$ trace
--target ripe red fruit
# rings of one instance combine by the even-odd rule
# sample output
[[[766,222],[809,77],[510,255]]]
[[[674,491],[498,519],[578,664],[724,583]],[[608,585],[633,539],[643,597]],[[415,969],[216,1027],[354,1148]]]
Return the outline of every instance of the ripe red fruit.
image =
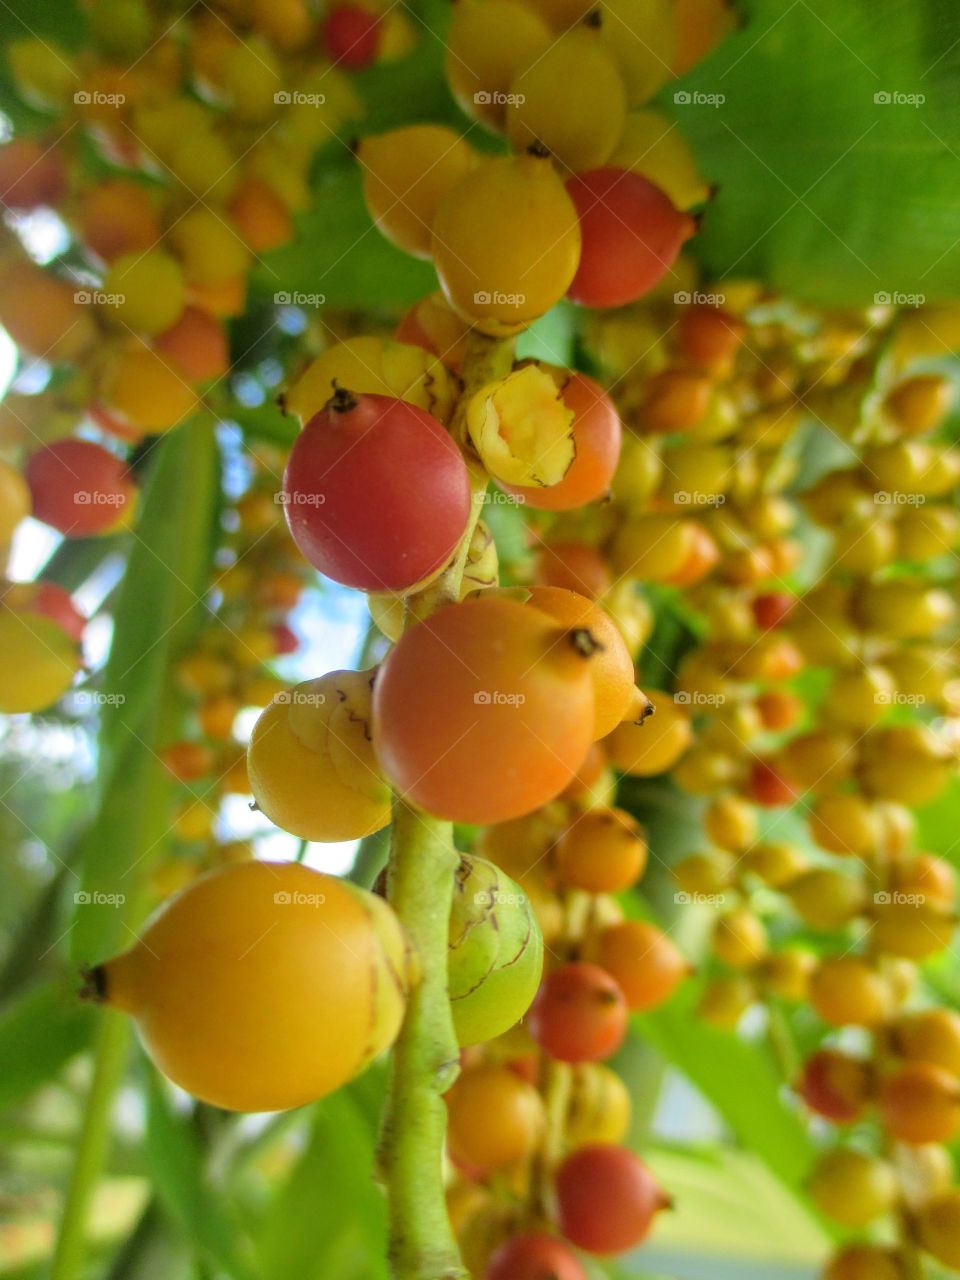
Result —
[[[442,568],[453,553],[465,531],[470,510],[470,487],[466,465],[455,443],[437,420],[415,405],[388,396],[340,392],[306,424],[291,452],[284,477],[283,496],[289,528],[303,555],[318,570],[338,582],[367,591],[405,592]]]
[[[759,805],[767,807],[775,807],[791,805],[797,798],[797,789],[793,781],[783,774],[773,765],[765,761],[757,761],[752,767],[750,779],[750,793],[754,801]]]
[[[570,963],[552,972],[544,979],[528,1014],[528,1026],[533,1039],[556,1060],[573,1063],[606,1060],[619,1048],[624,1038],[628,1022],[628,1008],[624,995],[615,980],[600,966],[586,963]]]
[[[74,438],[57,441],[40,449],[29,458],[24,472],[31,492],[34,516],[69,537],[80,537],[98,534],[116,524],[130,499],[133,489],[125,463],[114,454],[96,443]]]
[[[21,212],[31,211],[43,206],[55,206],[66,192],[66,173],[63,159],[49,144],[32,137],[18,137],[0,147],[0,202],[6,209]]]
[[[275,654],[280,655],[285,655],[295,652],[299,646],[299,638],[289,625],[285,623],[278,623],[271,628],[275,646]]]
[[[579,303],[592,307],[613,307],[633,302],[653,288],[668,271],[684,243],[696,229],[691,215],[678,211],[660,189],[641,175],[613,167],[604,167],[575,175],[565,184],[579,214],[582,240],[580,263],[567,295]]]
[[[619,460],[621,437],[621,422],[614,403],[599,384],[585,375],[573,372],[564,386],[561,395],[562,400],[575,415],[572,427],[575,456],[565,475],[555,484],[543,487],[500,485],[505,491],[521,498],[527,506],[537,509],[555,511],[570,510],[605,497],[608,493]]]
[[[797,1091],[812,1110],[835,1123],[847,1124],[856,1121],[863,1111],[870,1092],[871,1076],[869,1065],[864,1061],[834,1049],[823,1049],[812,1054],[805,1064],[801,1078],[796,1086]]]
[[[332,61],[349,70],[359,70],[371,65],[376,58],[380,48],[380,20],[378,15],[357,4],[341,4],[331,9],[323,30],[324,46]]]
[[[577,1246],[592,1253],[606,1255],[621,1253],[639,1244],[647,1236],[656,1213],[670,1204],[649,1168],[631,1151],[611,1144],[593,1144],[582,1147],[567,1157],[557,1171],[555,1185],[559,1226],[564,1235]]]
[[[29,610],[47,617],[54,621],[78,644],[82,642],[83,634],[87,619],[74,602],[69,592],[57,584],[49,582],[37,582],[31,599],[28,606]]]
[[[756,596],[752,603],[752,609],[756,625],[763,630],[773,629],[781,625],[796,603],[796,597],[784,592],[771,592]]]
[[[587,1280],[587,1274],[570,1248],[560,1240],[542,1231],[528,1231],[506,1241],[492,1256],[486,1270],[484,1280]]]

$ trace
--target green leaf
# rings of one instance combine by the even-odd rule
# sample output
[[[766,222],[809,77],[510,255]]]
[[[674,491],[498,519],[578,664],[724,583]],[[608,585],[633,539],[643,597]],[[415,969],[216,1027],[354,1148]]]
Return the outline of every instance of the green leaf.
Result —
[[[953,0],[813,0],[787,5],[780,0],[750,0],[749,21],[685,79],[665,92],[666,106],[694,146],[702,171],[719,189],[705,216],[697,251],[715,278],[756,276],[782,290],[819,303],[846,305],[872,303],[876,294],[923,294],[930,300],[952,298],[960,292],[960,242],[956,239],[957,155],[960,149],[957,73],[960,62],[960,12]],[[877,95],[923,95],[923,102],[877,99]]]
[[[0,1018],[0,1111],[18,1105],[37,1088],[51,1080],[70,1059],[87,1046],[94,1020],[93,1010],[79,1002],[75,991],[61,982],[49,982],[34,987],[6,1006]]]
[[[366,1074],[354,1084],[318,1104],[309,1144],[277,1195],[265,1220],[259,1246],[261,1280],[359,1280],[387,1280],[385,1202],[371,1175],[375,1157],[382,1073],[376,1070]]]
[[[155,446],[124,576],[114,600],[115,629],[109,658],[97,687],[103,700],[99,740],[99,808],[82,847],[82,893],[71,938],[74,957],[85,963],[99,960],[130,940],[130,928],[140,916],[138,885],[151,856],[156,856],[169,822],[170,781],[156,753],[164,730],[178,711],[167,685],[171,668],[188,646],[206,616],[204,602],[218,527],[220,492],[219,456],[212,421],[199,419],[160,439]]]
[[[201,1147],[189,1121],[177,1116],[170,1106],[166,1088],[155,1071],[148,1067],[146,1153],[155,1188],[169,1211],[200,1250],[207,1254],[234,1280],[254,1280],[255,1272],[242,1254],[243,1240],[239,1222],[221,1195],[209,1184]]]

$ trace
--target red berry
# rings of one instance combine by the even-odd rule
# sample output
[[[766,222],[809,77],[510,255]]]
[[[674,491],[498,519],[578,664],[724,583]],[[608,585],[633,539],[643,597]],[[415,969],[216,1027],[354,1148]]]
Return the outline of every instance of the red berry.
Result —
[[[564,1235],[578,1247],[595,1254],[607,1255],[621,1253],[638,1245],[648,1234],[655,1214],[670,1203],[647,1166],[632,1152],[616,1145],[592,1143],[570,1154],[557,1170],[555,1184],[559,1227]]]
[[[847,1124],[856,1121],[863,1112],[870,1091],[871,1079],[869,1066],[864,1061],[837,1050],[827,1048],[816,1052],[805,1063],[802,1076],[795,1088],[810,1109],[835,1123]]]
[[[796,603],[795,597],[784,592],[771,592],[756,596],[752,603],[752,609],[756,625],[763,630],[773,629],[781,625]]]
[[[757,804],[766,807],[779,807],[793,804],[797,797],[797,789],[794,783],[769,762],[757,761],[752,767],[750,779],[750,794]]]
[[[324,26],[323,35],[325,49],[332,61],[349,70],[359,70],[368,66],[376,59],[380,44],[380,20],[378,16],[359,5],[341,4],[331,10]]]
[[[603,1060],[610,1057],[621,1045],[627,1029],[628,1009],[624,995],[615,980],[600,966],[586,963],[570,963],[554,971],[544,979],[528,1015],[528,1024],[532,1037],[556,1060],[574,1063]]]
[[[486,1270],[484,1280],[587,1280],[586,1272],[572,1251],[560,1240],[542,1231],[529,1231],[507,1240],[492,1256]]]
[[[444,427],[427,412],[410,403],[387,396],[338,392],[331,402],[308,422],[292,449],[284,479],[285,512],[293,537],[307,560],[327,576],[346,585],[369,591],[406,591],[443,567],[464,534],[470,510],[469,478],[463,457]]]
[[[278,623],[272,629],[275,645],[275,654],[284,655],[295,652],[299,646],[299,639],[295,632],[285,623]]]
[[[29,458],[24,472],[31,491],[34,516],[69,537],[80,537],[98,534],[115,525],[131,497],[132,485],[124,462],[102,446],[85,440],[71,438],[57,441],[40,449]]]
[[[35,592],[29,604],[30,611],[43,615],[54,621],[78,644],[82,642],[83,634],[87,619],[74,602],[69,592],[55,583],[41,581],[35,584]]]
[[[653,288],[674,262],[684,241],[692,235],[696,225],[689,214],[678,211],[660,189],[641,175],[613,167],[604,167],[575,175],[565,184],[579,214],[582,240],[580,263],[568,293],[573,300],[590,307],[613,307],[633,302]]]
[[[554,511],[570,510],[607,496],[619,460],[621,437],[621,422],[614,403],[597,382],[583,374],[573,372],[563,388],[561,398],[575,414],[572,429],[576,455],[565,475],[555,484],[543,487],[500,486],[507,492],[523,498],[525,504],[533,508]]]

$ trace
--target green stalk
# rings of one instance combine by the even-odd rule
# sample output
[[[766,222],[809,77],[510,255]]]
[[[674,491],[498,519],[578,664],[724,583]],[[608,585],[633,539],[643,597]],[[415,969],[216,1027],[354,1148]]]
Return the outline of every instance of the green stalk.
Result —
[[[73,1280],[85,1269],[89,1208],[106,1159],[110,1138],[114,1099],[124,1073],[130,1038],[130,1022],[123,1014],[104,1010],[95,1049],[93,1076],[89,1093],[85,1101],[83,1122],[65,1202],[49,1280]]]
[[[381,1167],[386,1183],[390,1232],[390,1258],[394,1280],[465,1280],[467,1273],[462,1265],[446,1208],[442,1163],[446,1126],[446,1110],[443,1095],[455,1079],[459,1068],[459,1049],[453,1026],[447,986],[447,947],[454,874],[458,861],[450,823],[424,816],[399,799],[395,801],[388,895],[420,960],[421,976],[410,997],[406,1018],[392,1055],[390,1083],[380,1153]]]

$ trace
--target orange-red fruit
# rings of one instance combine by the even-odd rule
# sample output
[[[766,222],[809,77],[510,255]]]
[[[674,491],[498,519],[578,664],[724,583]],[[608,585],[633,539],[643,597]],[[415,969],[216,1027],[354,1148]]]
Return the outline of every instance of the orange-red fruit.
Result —
[[[960,1084],[954,1076],[940,1067],[925,1062],[908,1062],[886,1077],[879,1088],[878,1105],[882,1121],[889,1134],[900,1141],[913,1144],[951,1142],[960,1132]]]
[[[80,197],[77,212],[77,221],[81,238],[89,251],[106,263],[124,254],[147,250],[158,244],[161,236],[161,228],[155,208],[146,187],[127,179],[115,178],[96,184]]]
[[[195,306],[187,306],[173,326],[157,337],[154,346],[188,382],[201,382],[223,376],[229,367],[229,351],[226,331],[219,318]]]
[[[254,179],[249,179],[241,184],[228,206],[229,216],[247,245],[254,253],[263,253],[287,243],[292,237],[293,231],[292,221],[288,209],[270,187]]]
[[[631,1010],[640,1012],[656,1008],[670,998],[680,983],[690,972],[690,964],[669,937],[656,926],[644,921],[627,921],[605,928],[599,939],[596,958],[601,966],[611,974],[622,991]]]
[[[113,453],[90,441],[71,438],[57,441],[38,450],[27,462],[25,474],[31,492],[34,516],[69,537],[90,536],[104,531],[117,523],[133,492],[125,463]]]
[[[593,738],[594,696],[590,669],[594,642],[587,631],[565,629],[539,610],[503,597],[480,598],[445,607],[404,633],[383,663],[374,687],[374,744],[385,775],[410,801],[428,812],[456,821],[489,824],[532,812],[559,794],[575,776]]]
[[[628,713],[634,698],[634,664],[619,628],[602,608],[581,594],[563,588],[537,586],[530,590],[528,603],[547,614],[565,627],[586,627],[601,647],[590,664],[595,698],[594,738],[598,739],[606,736]]]
[[[614,403],[598,383],[587,375],[573,372],[563,387],[560,398],[574,414],[572,429],[575,456],[565,475],[555,484],[543,487],[500,486],[506,491],[523,499],[524,503],[533,508],[552,511],[570,510],[601,499],[608,494],[620,455],[621,423]]]
[[[602,1061],[610,1057],[620,1046],[625,1036],[628,1022],[628,1008],[622,992],[611,975],[597,965],[582,963],[569,963],[547,975],[528,1013],[528,1027],[535,1041],[552,1057],[563,1062],[576,1063]]]
[[[745,328],[743,321],[736,316],[722,309],[703,306],[696,306],[685,310],[680,319],[677,332],[677,345],[682,354],[691,362],[713,372],[723,372],[729,368],[743,339]]]
[[[793,804],[797,797],[797,789],[792,780],[774,765],[766,761],[756,761],[751,769],[749,786],[751,796],[757,804],[766,807],[779,807]]]
[[[55,206],[62,198],[66,189],[66,172],[62,158],[55,149],[43,141],[29,137],[17,137],[0,147],[0,204],[7,209],[19,212],[31,211],[43,206]]]
[[[568,885],[593,894],[622,892],[635,883],[642,875],[647,859],[647,847],[639,824],[633,816],[624,810],[613,808],[594,808],[578,816],[562,835],[556,846],[556,863],[561,879]]]
[[[555,1181],[558,1221],[561,1231],[575,1245],[593,1254],[608,1255],[621,1253],[641,1243],[649,1232],[656,1213],[670,1204],[647,1166],[631,1150],[608,1144],[591,1144],[577,1150],[566,1158],[557,1171]]]
[[[871,1087],[871,1071],[866,1061],[837,1050],[828,1048],[815,1052],[805,1063],[797,1091],[812,1110],[835,1123],[848,1124],[857,1120],[863,1112]]]
[[[587,1280],[587,1275],[576,1256],[564,1242],[542,1231],[527,1231],[508,1240],[492,1255],[483,1280]]]
[[[600,598],[612,584],[611,570],[606,558],[595,548],[580,542],[557,541],[542,544],[537,553],[535,564],[535,580],[539,585],[564,588],[592,599]]]

